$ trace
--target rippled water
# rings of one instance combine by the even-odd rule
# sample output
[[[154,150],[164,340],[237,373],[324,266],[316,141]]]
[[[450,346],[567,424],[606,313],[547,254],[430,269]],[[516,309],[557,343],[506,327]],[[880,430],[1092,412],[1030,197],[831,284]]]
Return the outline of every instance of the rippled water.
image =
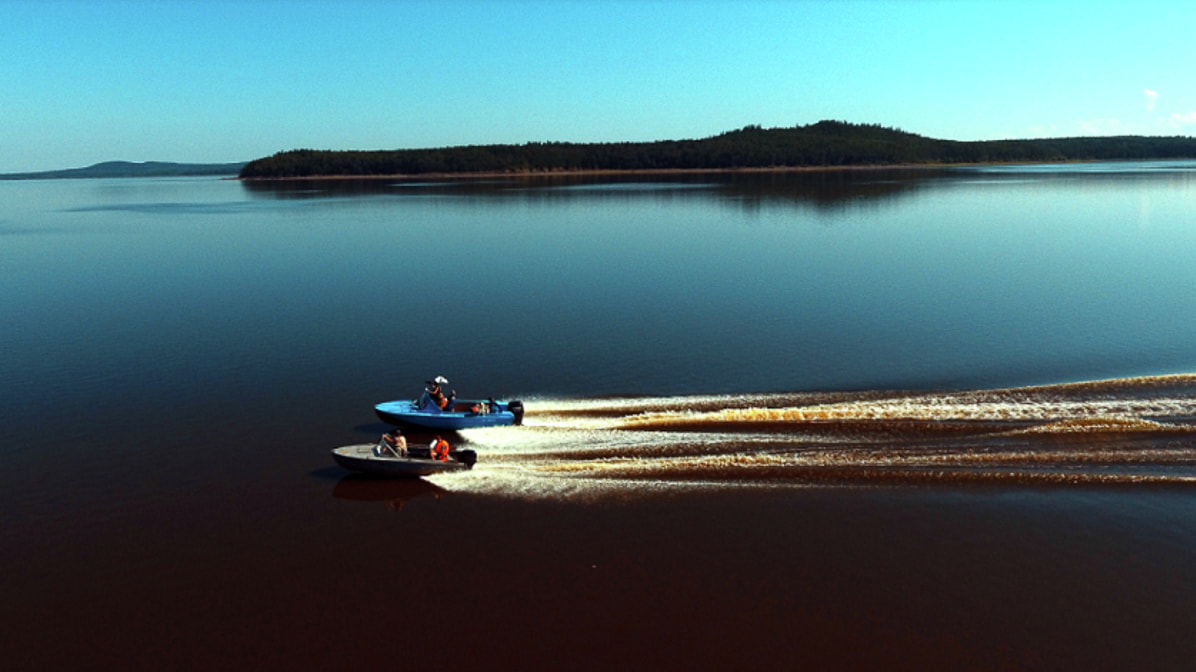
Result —
[[[0,182],[0,460],[0,618],[10,634],[0,653],[20,670],[102,663],[129,668],[377,665],[392,660],[390,646],[343,644],[378,621],[469,623],[471,636],[444,646],[406,641],[405,659],[416,665],[474,670],[478,665],[715,668],[792,662],[871,669],[905,661],[921,669],[1166,669],[1196,653],[1186,641],[1195,581],[1196,365],[1195,164],[1184,162],[847,173],[420,183],[244,183],[203,179]],[[523,398],[528,410],[523,427],[463,431],[452,440],[479,453],[474,470],[405,483],[359,478],[332,465],[331,447],[377,440],[376,402],[412,396],[431,375],[445,374],[463,397]],[[56,636],[64,619],[93,625],[67,643]],[[526,642],[526,618],[540,622],[542,638]],[[452,581],[423,566],[453,566]]]
[[[1196,377],[1185,375],[977,392],[931,393],[824,393],[598,399],[533,399],[523,430],[478,429],[461,432],[469,444],[488,458],[466,477],[446,479],[446,488],[532,498],[628,496],[627,490],[646,497],[657,489],[842,485],[1001,483],[1008,484],[1191,483],[1196,481]]]

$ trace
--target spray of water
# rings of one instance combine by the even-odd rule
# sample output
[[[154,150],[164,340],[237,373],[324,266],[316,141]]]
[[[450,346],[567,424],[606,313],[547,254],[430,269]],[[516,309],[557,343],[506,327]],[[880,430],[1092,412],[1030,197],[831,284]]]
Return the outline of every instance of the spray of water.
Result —
[[[669,397],[528,400],[523,427],[466,430],[461,436],[480,455],[472,472],[438,477],[440,487],[511,497],[565,499],[646,497],[699,488],[866,486],[897,483],[1184,483],[1196,481],[1196,375],[1124,379],[1016,389],[936,393],[866,392],[857,393],[720,395]]]

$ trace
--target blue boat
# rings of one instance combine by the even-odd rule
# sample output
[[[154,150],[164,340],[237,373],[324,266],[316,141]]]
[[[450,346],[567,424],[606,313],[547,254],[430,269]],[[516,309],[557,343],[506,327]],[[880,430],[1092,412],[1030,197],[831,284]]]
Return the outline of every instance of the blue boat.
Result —
[[[383,421],[395,425],[405,425],[447,431],[484,427],[515,425],[522,425],[523,403],[517,400],[506,402],[490,400],[467,400],[455,399],[442,409],[425,393],[415,400],[399,400],[380,403],[375,406],[376,415]]]

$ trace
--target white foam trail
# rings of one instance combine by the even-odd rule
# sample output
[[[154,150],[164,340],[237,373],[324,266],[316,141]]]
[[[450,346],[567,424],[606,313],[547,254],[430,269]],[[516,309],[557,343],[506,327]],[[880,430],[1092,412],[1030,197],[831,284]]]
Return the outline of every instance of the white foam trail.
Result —
[[[523,427],[474,429],[460,432],[468,445],[479,453],[479,462],[470,473],[435,477],[441,487],[505,497],[568,499],[644,497],[697,488],[756,487],[807,487],[825,482],[878,483],[908,480],[1086,482],[1187,482],[1196,477],[1196,427],[1186,421],[1196,416],[1196,376],[1184,375],[1002,390],[925,394],[891,392],[770,394],[624,398],[528,400]]]
[[[806,422],[832,420],[1016,421],[1046,421],[1106,416],[1139,417],[1171,417],[1196,415],[1196,400],[1189,398],[1168,398],[1129,400],[1031,400],[963,401],[956,398],[938,396],[876,401],[852,402],[783,408],[735,408],[704,412],[685,410],[649,411],[626,417],[619,426],[630,428],[679,422],[759,422]]]

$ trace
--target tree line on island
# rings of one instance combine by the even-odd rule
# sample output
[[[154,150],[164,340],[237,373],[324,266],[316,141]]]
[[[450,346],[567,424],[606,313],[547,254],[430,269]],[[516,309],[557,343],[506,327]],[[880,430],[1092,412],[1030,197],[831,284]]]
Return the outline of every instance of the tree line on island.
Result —
[[[268,179],[331,176],[364,176],[536,172],[718,170],[818,167],[1046,162],[1196,158],[1196,137],[1123,136],[981,141],[957,141],[934,139],[879,125],[822,121],[805,126],[765,129],[756,124],[705,139],[644,142],[596,143],[532,142],[520,145],[486,145],[376,151],[292,150],[248,162],[239,173],[242,179]]]

